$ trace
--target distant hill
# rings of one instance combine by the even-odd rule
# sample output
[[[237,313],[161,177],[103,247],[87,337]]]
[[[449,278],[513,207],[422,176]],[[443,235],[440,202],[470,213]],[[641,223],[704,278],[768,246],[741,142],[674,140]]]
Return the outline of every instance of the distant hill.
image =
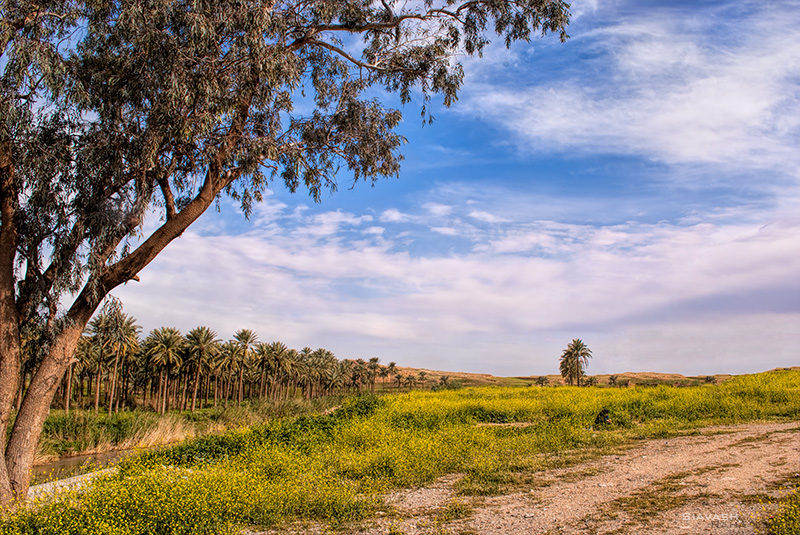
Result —
[[[538,375],[528,376],[506,377],[464,372],[455,372],[408,367],[397,367],[398,373],[407,376],[411,374],[419,377],[420,372],[424,372],[425,384],[430,385],[439,384],[441,376],[447,376],[448,383],[464,386],[532,386],[537,384]],[[669,385],[676,386],[692,386],[710,382],[721,383],[731,378],[732,374],[717,374],[709,376],[685,376],[680,374],[649,372],[623,372],[616,375],[616,385],[641,386]],[[559,374],[545,375],[549,385],[562,385],[566,382]],[[596,378],[597,385],[609,385],[609,379],[613,374],[599,374],[586,376]],[[800,370],[800,365],[789,368],[776,368]]]

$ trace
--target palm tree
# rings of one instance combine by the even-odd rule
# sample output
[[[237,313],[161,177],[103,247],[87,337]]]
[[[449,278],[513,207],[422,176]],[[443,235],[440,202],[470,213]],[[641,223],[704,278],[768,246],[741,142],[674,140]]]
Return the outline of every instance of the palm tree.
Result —
[[[377,377],[380,370],[379,357],[371,357],[367,365],[367,377],[369,384],[371,393],[374,393],[375,389],[375,382]]]
[[[140,328],[134,318],[123,313],[121,303],[115,299],[110,299],[88,325],[87,334],[91,339],[91,344],[97,347],[96,359],[93,368],[96,377],[97,387],[95,391],[95,414],[99,409],[101,376],[104,369],[108,369],[105,356],[113,356],[113,371],[108,374],[106,390],[109,414],[114,405],[119,366],[122,359],[123,363],[138,349]]]
[[[271,389],[271,397],[273,401],[277,401],[281,395],[282,391],[280,382],[286,377],[288,377],[288,373],[291,369],[291,363],[289,360],[289,350],[287,346],[281,342],[275,341],[267,346],[268,364],[272,373],[270,389]]]
[[[78,403],[79,409],[83,391],[83,377],[85,372],[89,369],[90,363],[96,359],[96,352],[97,348],[93,345],[90,337],[84,334],[78,341],[74,357],[68,369],[66,389],[64,406],[66,414],[69,414],[72,391],[72,384],[75,373],[77,373],[78,381]],[[77,364],[77,371],[75,368]]]
[[[263,400],[266,396],[267,378],[267,371],[271,366],[271,362],[270,345],[261,341],[255,347],[253,352],[259,376],[259,383],[258,396],[259,400]]]
[[[403,375],[400,373],[395,373],[394,378],[393,377],[394,381],[395,382],[398,389],[403,385],[405,379]]]
[[[219,350],[219,346],[220,340],[217,339],[217,333],[205,326],[199,326],[189,332],[186,337],[187,351],[195,368],[194,381],[191,408],[191,412],[195,412],[196,403],[201,371],[208,366],[209,362]]]
[[[239,364],[238,394],[237,401],[237,406],[240,406],[243,400],[243,388],[244,372],[251,354],[250,349],[253,346],[257,343],[257,336],[251,329],[241,329],[235,334],[234,339],[239,345],[241,349]]]
[[[169,372],[181,365],[180,355],[184,345],[185,340],[178,329],[162,327],[151,332],[146,341],[146,347],[152,363],[160,367],[159,384],[159,396],[157,400],[158,411],[162,414],[167,411],[169,391]]]
[[[337,393],[342,391],[347,385],[347,381],[351,371],[351,361],[345,360],[337,361],[330,371],[328,378],[328,382],[331,393]]]
[[[573,339],[562,353],[560,360],[560,373],[567,381],[570,386],[574,383],[581,387],[581,380],[592,354],[591,350],[579,339]]]
[[[121,362],[125,368],[130,357],[138,350],[140,326],[136,324],[136,319],[122,312],[121,308],[109,314],[105,325],[107,331],[106,336],[107,343],[114,357],[113,371],[110,380],[110,389],[108,407],[109,415],[112,411],[112,407],[116,401],[116,412],[119,412],[119,393],[117,389],[118,370]]]
[[[223,375],[223,392],[224,403],[226,408],[230,397],[233,379],[233,375],[236,365],[240,362],[241,345],[233,340],[229,340],[221,345],[220,352],[218,356],[220,373]]]
[[[423,387],[425,387],[427,374],[424,370],[421,370],[418,374],[419,381]]]
[[[386,369],[387,374],[389,377],[388,381],[391,385],[391,383],[398,372],[396,362],[391,361],[388,365]]]

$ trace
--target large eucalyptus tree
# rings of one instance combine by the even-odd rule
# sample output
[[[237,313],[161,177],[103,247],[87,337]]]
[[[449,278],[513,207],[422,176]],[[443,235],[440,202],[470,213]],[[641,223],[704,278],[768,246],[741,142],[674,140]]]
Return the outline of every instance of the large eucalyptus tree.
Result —
[[[552,31],[564,38],[569,6],[561,0],[426,0],[404,3],[361,0],[10,0],[0,3],[0,323],[0,436],[8,438],[0,471],[0,505],[25,498],[34,452],[49,406],[88,320],[110,290],[132,279],[224,193],[240,201],[245,215],[275,177],[293,191],[305,186],[315,200],[337,185],[337,172],[343,168],[353,182],[397,174],[403,137],[394,131],[402,116],[376,99],[373,86],[398,95],[407,104],[416,88],[424,116],[429,113],[430,96],[440,95],[447,106],[456,100],[463,79],[458,54],[479,54],[494,33],[507,44]],[[14,407],[21,366],[22,344],[34,337],[38,366],[20,406]],[[146,214],[160,222],[143,228]],[[17,412],[13,429],[6,433],[15,408]]]

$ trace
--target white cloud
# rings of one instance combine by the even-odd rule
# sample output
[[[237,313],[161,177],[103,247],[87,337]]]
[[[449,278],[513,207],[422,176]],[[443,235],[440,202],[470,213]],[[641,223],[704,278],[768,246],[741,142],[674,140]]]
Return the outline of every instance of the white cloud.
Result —
[[[386,231],[373,242],[344,242],[335,235],[310,232],[319,223],[357,224],[368,219],[338,211],[303,217],[298,229],[285,225],[269,233],[202,235],[188,231],[141,274],[141,280],[118,291],[128,311],[143,320],[147,329],[162,325],[176,325],[185,331],[204,322],[225,337],[244,326],[255,329],[263,339],[281,339],[294,346],[326,346],[342,356],[380,356],[383,360],[432,367],[513,374],[553,372],[560,346],[573,337],[585,337],[594,349],[596,365],[613,371],[655,369],[693,373],[720,371],[742,372],[789,364],[790,357],[775,340],[799,342],[797,330],[789,329],[800,315],[796,275],[800,270],[800,219],[776,214],[772,224],[703,223],[687,226],[669,224],[571,225],[550,221],[526,221],[506,224],[503,231],[474,234],[475,252],[414,257],[397,245],[401,233]],[[692,339],[703,352],[716,343],[727,355],[710,370],[690,352]],[[645,353],[647,333],[658,333],[658,344]],[[503,346],[502,361],[486,360]],[[766,350],[756,361],[751,357],[759,346]],[[424,226],[413,231],[423,238]]]
[[[570,9],[573,21],[587,14],[596,12],[599,7],[599,0],[573,0],[570,4],[571,8]]]
[[[452,227],[431,227],[431,231],[440,234],[448,236],[458,236],[459,232],[456,228]]]
[[[559,79],[557,74],[539,85],[525,87],[500,85],[494,75],[468,89],[466,104],[456,109],[466,114],[478,114],[504,126],[516,134],[520,145],[544,150],[604,152],[639,155],[671,164],[690,163],[726,164],[733,168],[774,168],[793,173],[798,163],[796,148],[800,132],[800,100],[796,98],[797,79],[800,74],[800,38],[795,30],[799,22],[796,10],[781,10],[782,16],[776,17],[773,9],[766,7],[755,17],[738,21],[735,36],[715,40],[708,36],[719,21],[707,10],[704,25],[688,22],[685,13],[677,20],[666,10],[574,37],[576,46],[600,53],[599,57],[581,64],[582,69]]]
[[[412,219],[409,215],[401,213],[399,210],[392,208],[386,210],[380,215],[379,220],[382,222],[389,222],[400,223],[409,221]]]
[[[333,235],[339,232],[340,228],[344,226],[358,226],[364,223],[368,223],[373,220],[372,216],[367,215],[361,216],[356,216],[352,214],[339,211],[334,212],[327,212],[314,216],[310,225],[303,227],[302,232],[321,237]]]
[[[468,214],[471,218],[487,223],[500,223],[509,222],[509,220],[504,218],[499,217],[491,213],[485,211],[477,210],[473,210]]]
[[[431,215],[439,217],[443,217],[448,215],[452,213],[453,207],[449,205],[438,203],[431,202],[429,203],[425,203],[423,206]]]

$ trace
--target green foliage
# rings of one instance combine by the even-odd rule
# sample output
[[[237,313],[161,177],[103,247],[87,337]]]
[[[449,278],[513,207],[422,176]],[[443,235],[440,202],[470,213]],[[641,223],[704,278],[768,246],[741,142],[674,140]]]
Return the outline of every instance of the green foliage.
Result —
[[[53,410],[45,422],[39,446],[39,454],[49,456],[65,456],[109,450],[137,448],[144,441],[148,447],[163,442],[172,442],[195,436],[203,436],[213,431],[259,425],[271,420],[318,412],[341,404],[340,396],[329,396],[311,400],[297,399],[275,402],[267,401],[237,406],[201,409],[194,412],[173,413],[165,415],[139,410],[108,414],[96,414],[92,411],[73,410],[68,414],[61,410]]]
[[[74,411],[70,414],[66,414],[62,411],[54,411],[45,422],[40,447],[41,453],[55,455],[69,455],[104,447],[124,445],[129,440],[156,426],[160,418],[153,413],[137,412],[126,412],[107,415],[84,411]]]
[[[127,534],[162,533],[179,534],[224,533],[248,524],[268,527],[299,519],[318,520],[335,524],[366,518],[380,506],[382,494],[390,489],[428,483],[447,473],[464,474],[456,486],[463,495],[491,495],[514,485],[519,471],[528,469],[538,453],[549,452],[568,457],[583,448],[601,448],[634,437],[657,437],[715,423],[735,423],[755,419],[800,417],[800,371],[781,371],[735,378],[723,384],[685,388],[655,387],[626,389],[546,388],[475,388],[348,399],[332,414],[289,418],[191,441],[187,444],[125,460],[116,474],[98,479],[80,493],[62,492],[53,501],[23,509],[2,523],[0,535],[24,533],[123,533]],[[612,424],[598,432],[590,429],[597,411],[608,406]],[[448,516],[470,514],[467,507],[452,504],[452,509],[441,513]]]
[[[460,500],[455,499],[448,501],[448,503],[438,511],[436,517],[441,522],[448,522],[459,519],[465,518],[471,515],[473,511],[472,507],[467,503]]]

